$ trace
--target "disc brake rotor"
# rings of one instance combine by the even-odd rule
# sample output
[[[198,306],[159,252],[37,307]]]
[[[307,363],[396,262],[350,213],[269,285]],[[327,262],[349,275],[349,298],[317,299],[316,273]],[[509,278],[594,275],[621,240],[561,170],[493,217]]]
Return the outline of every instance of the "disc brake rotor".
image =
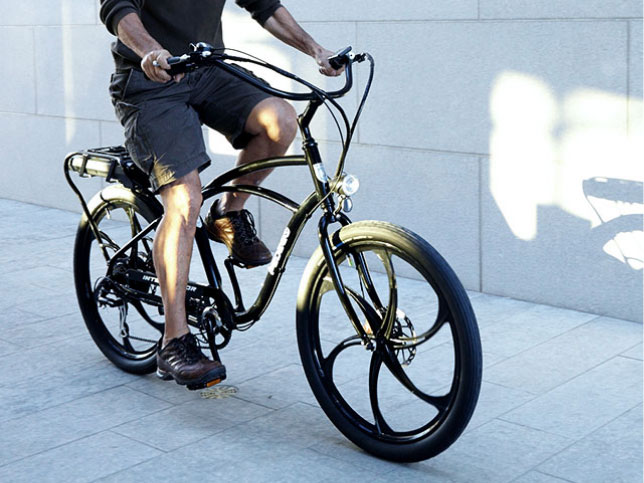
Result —
[[[413,339],[417,336],[413,325],[411,321],[402,310],[397,309],[394,325],[392,332],[391,337],[397,339],[404,338],[409,339]],[[410,365],[416,354],[416,346],[407,347],[403,345],[394,346],[396,354],[400,363],[404,367]]]

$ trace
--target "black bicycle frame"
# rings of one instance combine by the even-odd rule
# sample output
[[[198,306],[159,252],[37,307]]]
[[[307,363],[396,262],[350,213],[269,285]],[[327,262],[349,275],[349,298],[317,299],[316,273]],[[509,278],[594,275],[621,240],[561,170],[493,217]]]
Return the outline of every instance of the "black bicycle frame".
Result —
[[[263,159],[237,167],[222,174],[206,185],[202,190],[202,196],[204,200],[225,192],[242,193],[258,196],[273,202],[293,213],[283,233],[257,298],[249,309],[244,309],[238,284],[232,268],[227,264],[228,272],[232,283],[237,306],[233,315],[235,326],[258,320],[270,304],[294,247],[306,223],[320,206],[323,211],[318,228],[320,242],[330,275],[341,302],[348,314],[354,327],[367,344],[368,338],[351,304],[333,256],[333,250],[329,241],[328,226],[336,221],[345,226],[351,222],[344,214],[336,210],[329,179],[325,173],[317,143],[311,135],[309,128],[310,121],[322,102],[316,99],[310,101],[306,109],[298,118],[298,122],[302,136],[304,156],[288,156]],[[225,185],[241,176],[267,169],[307,165],[316,189],[300,204],[270,189],[249,185]],[[195,239],[209,284],[217,294],[215,301],[219,304],[230,303],[221,287],[221,277],[212,252],[205,227],[199,220],[195,235]],[[113,268],[114,262],[157,226],[162,218],[157,218],[115,253],[109,263],[109,270]]]
[[[285,228],[275,253],[268,267],[268,272],[256,300],[249,309],[245,309],[233,265],[243,265],[229,257],[225,263],[233,288],[236,306],[231,314],[235,327],[259,320],[271,301],[294,247],[305,225],[316,209],[321,208],[323,212],[318,225],[319,242],[336,292],[352,324],[364,343],[368,345],[370,341],[350,301],[349,296],[361,303],[357,294],[346,291],[333,254],[333,249],[329,240],[328,228],[331,223],[349,224],[350,220],[341,211],[336,209],[332,195],[341,179],[345,158],[352,132],[369,88],[370,80],[367,85],[364,96],[345,145],[333,178],[334,186],[330,186],[330,181],[325,171],[317,144],[308,127],[318,108],[327,100],[344,95],[352,87],[352,64],[348,62],[345,69],[346,81],[343,89],[325,94],[314,86],[292,74],[266,63],[261,63],[251,59],[226,56],[226,60],[236,60],[254,63],[267,67],[312,89],[311,93],[290,93],[276,89],[219,58],[203,62],[214,65],[274,96],[294,100],[309,100],[304,112],[297,118],[303,141],[302,146],[305,156],[287,156],[260,160],[237,167],[220,175],[202,189],[202,196],[204,200],[225,192],[250,194],[269,200],[292,212],[292,216]],[[315,190],[300,204],[272,190],[256,186],[226,184],[245,175],[266,169],[308,165]],[[196,231],[195,238],[209,284],[213,289],[215,305],[225,313],[232,305],[221,287],[222,280],[212,253],[206,229],[199,219]],[[159,217],[123,246],[109,259],[103,246],[104,255],[108,261],[108,273],[112,273],[116,262],[130,249],[136,249],[136,244],[159,225]],[[362,279],[369,293],[374,292],[364,259],[359,255],[352,255]],[[89,213],[80,192],[75,188],[92,229],[100,245],[100,238],[98,228]],[[65,161],[66,177],[74,189],[68,174],[71,155]],[[344,113],[337,105],[349,130],[349,124]]]

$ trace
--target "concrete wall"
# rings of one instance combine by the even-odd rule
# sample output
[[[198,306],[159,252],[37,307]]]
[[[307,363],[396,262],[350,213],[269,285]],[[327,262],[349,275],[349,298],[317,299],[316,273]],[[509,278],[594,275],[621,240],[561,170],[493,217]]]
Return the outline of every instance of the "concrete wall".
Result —
[[[377,63],[375,83],[346,169],[360,177],[363,186],[355,199],[354,219],[380,218],[410,227],[429,240],[447,258],[469,289],[642,321],[642,263],[644,248],[642,189],[644,149],[642,102],[642,1],[632,0],[570,0],[562,3],[543,0],[400,0],[392,10],[390,2],[283,0],[294,15],[319,42],[332,50],[349,44],[372,53]],[[9,2],[0,0],[0,44],[4,46],[4,79],[0,107],[0,196],[74,210],[78,205],[60,174],[64,153],[86,147],[121,143],[121,128],[115,123],[106,90],[112,63],[107,48],[111,38],[97,19],[97,1],[67,0]],[[339,81],[320,78],[312,61],[270,37],[230,1],[224,17],[227,45],[248,50],[329,88]],[[269,204],[252,202],[264,238],[276,246],[285,216]],[[266,184],[283,190],[300,200],[309,190],[306,170],[288,170],[284,175],[275,174]],[[209,178],[233,164],[235,154],[218,134],[206,133],[215,163],[204,175]],[[337,156],[339,144],[331,120],[323,118],[314,126],[326,154]],[[296,253],[308,256],[315,243],[314,232],[308,231]],[[342,102],[350,111],[357,105],[357,89]],[[358,85],[364,84],[366,68],[358,69]],[[101,182],[86,182],[87,193],[97,189]]]

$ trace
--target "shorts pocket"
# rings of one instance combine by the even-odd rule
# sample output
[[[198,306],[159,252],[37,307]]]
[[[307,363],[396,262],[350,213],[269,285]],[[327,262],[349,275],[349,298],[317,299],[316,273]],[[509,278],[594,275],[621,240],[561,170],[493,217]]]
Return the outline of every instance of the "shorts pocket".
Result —
[[[110,80],[109,92],[112,99],[116,102],[124,99],[128,89],[131,79],[134,71],[130,70],[126,72],[121,71],[112,74]]]
[[[117,116],[124,128],[125,140],[125,145],[133,160],[137,166],[147,174],[151,172],[153,165],[153,154],[150,148],[144,132],[140,125],[140,121],[141,107],[124,101],[119,100],[115,102],[115,109]]]

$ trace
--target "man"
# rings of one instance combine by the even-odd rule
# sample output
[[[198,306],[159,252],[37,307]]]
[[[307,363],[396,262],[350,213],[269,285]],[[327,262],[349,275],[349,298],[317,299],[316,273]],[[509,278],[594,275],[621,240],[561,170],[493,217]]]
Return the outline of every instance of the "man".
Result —
[[[167,58],[187,52],[190,42],[204,41],[218,48],[222,47],[221,15],[225,0],[101,0],[100,16],[109,31],[119,38],[111,47],[117,70],[111,80],[110,91],[117,116],[125,129],[126,146],[136,164],[149,175],[153,189],[160,194],[165,213],[155,235],[153,254],[165,310],[165,333],[157,357],[159,378],[173,379],[180,384],[206,384],[225,378],[225,367],[219,362],[210,360],[202,354],[193,335],[189,331],[185,309],[185,296],[194,235],[202,201],[199,172],[209,165],[201,130],[202,123],[225,134],[234,147],[241,150],[236,164],[241,165],[265,157],[283,155],[294,138],[297,128],[295,111],[287,102],[269,95],[225,72],[212,68],[201,69],[187,75],[169,76]],[[263,265],[270,261],[271,253],[257,237],[251,214],[243,208],[248,195],[227,193],[212,205],[205,221],[210,238],[227,245],[230,254],[249,266]],[[237,4],[250,12],[255,20],[277,38],[314,58],[325,75],[340,75],[326,61],[332,53],[315,42],[295,21],[279,0],[236,0]],[[258,185],[269,173],[265,171],[238,178],[235,183]]]

